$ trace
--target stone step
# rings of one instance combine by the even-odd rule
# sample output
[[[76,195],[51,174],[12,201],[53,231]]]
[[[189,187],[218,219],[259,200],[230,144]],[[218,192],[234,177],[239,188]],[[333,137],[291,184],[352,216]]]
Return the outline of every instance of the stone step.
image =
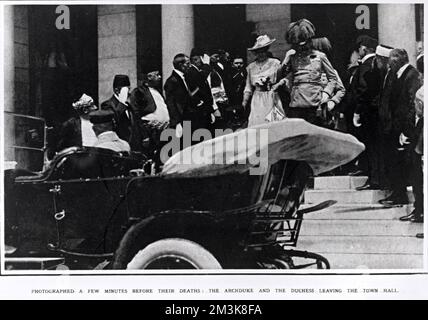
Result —
[[[366,204],[357,205],[337,204],[326,209],[305,214],[304,217],[305,221],[308,220],[398,220],[402,216],[409,214],[413,209],[413,205],[407,205],[400,207],[395,207],[391,208],[383,206],[379,204]],[[303,208],[310,206],[306,204],[300,207]]]
[[[320,253],[349,254],[419,254],[423,255],[423,241],[422,241],[414,236],[395,237],[387,236],[301,236],[298,240],[298,248],[301,250],[305,250]]]
[[[337,270],[340,269],[368,269],[372,270],[389,269],[422,269],[424,259],[422,254],[358,254],[352,253],[348,254],[338,253],[325,253],[317,252],[329,260],[331,269]],[[308,262],[303,259],[298,258],[294,258],[294,263],[303,263]],[[418,240],[422,241],[424,240],[420,239]]]
[[[304,220],[302,224],[301,231],[301,236],[398,236],[402,237],[406,236],[413,237],[418,233],[423,232],[423,224],[421,223],[402,222],[398,220],[377,220],[374,219],[370,220]]]
[[[335,200],[339,203],[366,204],[377,204],[379,200],[384,199],[389,193],[388,191],[380,190],[366,190],[358,191],[346,189],[340,189],[336,190],[309,190],[305,191],[305,203],[312,204],[320,203],[320,202],[328,200]]]
[[[317,190],[327,189],[328,190],[352,190],[360,186],[364,185],[368,178],[367,176],[324,176],[320,177],[314,177],[314,189]]]

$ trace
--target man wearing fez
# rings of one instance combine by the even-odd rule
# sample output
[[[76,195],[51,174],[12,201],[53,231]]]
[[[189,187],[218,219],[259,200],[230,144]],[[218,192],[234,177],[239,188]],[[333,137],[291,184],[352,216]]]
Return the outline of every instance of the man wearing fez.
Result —
[[[127,141],[131,146],[132,150],[137,151],[141,151],[141,143],[138,129],[136,125],[133,112],[128,103],[128,100],[130,88],[130,81],[128,75],[115,75],[113,83],[113,95],[110,99],[103,102],[100,108],[102,110],[111,110],[114,114],[114,130],[120,139]]]
[[[391,184],[392,194],[386,198],[379,201],[383,205],[400,205],[408,203],[407,190],[407,180],[408,176],[407,171],[408,167],[407,163],[408,151],[408,147],[415,125],[414,121],[415,117],[414,102],[416,92],[421,86],[419,73],[414,67],[409,64],[409,59],[406,50],[402,49],[393,49],[390,54],[389,61],[390,70],[395,76],[391,86],[391,93],[389,98],[390,122],[389,146],[386,158],[390,164],[389,173],[389,177]]]
[[[119,138],[117,134],[113,130],[113,121],[115,115],[113,111],[109,110],[98,110],[90,113],[89,117],[90,121],[93,125],[93,130],[97,137],[94,147],[99,148],[109,149],[116,152],[130,152],[130,148],[129,144],[125,141]]]

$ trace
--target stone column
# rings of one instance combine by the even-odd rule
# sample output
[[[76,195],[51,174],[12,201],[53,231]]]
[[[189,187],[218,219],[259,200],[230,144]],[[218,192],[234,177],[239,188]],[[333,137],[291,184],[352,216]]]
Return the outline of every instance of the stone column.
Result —
[[[173,68],[172,61],[174,56],[179,53],[190,55],[190,52],[194,45],[194,32],[193,9],[193,5],[162,5],[162,59],[163,81],[165,81],[170,75]]]
[[[416,32],[415,9],[414,4],[378,4],[378,19],[379,41],[382,44],[389,45],[398,48],[403,48],[408,52],[410,61],[411,64],[415,65],[416,57]]]
[[[100,103],[111,97],[113,88],[112,89],[113,79],[116,74],[125,74],[129,76],[132,88],[137,86],[137,65],[136,10],[134,5],[98,5],[98,48],[99,100]]]
[[[3,22],[4,29],[3,32],[4,54],[4,62],[3,66],[4,78],[4,111],[14,112],[14,84],[15,74],[14,51],[14,10],[13,6],[9,5],[3,7],[4,24]],[[14,124],[11,116],[4,114],[4,158],[6,161],[16,159],[12,147],[14,143]]]

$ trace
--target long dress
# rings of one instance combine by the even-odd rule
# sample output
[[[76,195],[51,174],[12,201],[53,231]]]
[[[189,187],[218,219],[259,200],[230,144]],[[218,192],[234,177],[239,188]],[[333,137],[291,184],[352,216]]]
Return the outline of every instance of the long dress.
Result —
[[[248,65],[247,70],[247,78],[244,93],[248,93],[252,94],[251,107],[251,111],[249,116],[248,127],[269,122],[268,117],[275,105],[283,114],[283,110],[280,98],[277,92],[270,90],[270,85],[277,83],[278,73],[282,64],[276,59],[268,58],[265,62],[261,63],[255,61]]]

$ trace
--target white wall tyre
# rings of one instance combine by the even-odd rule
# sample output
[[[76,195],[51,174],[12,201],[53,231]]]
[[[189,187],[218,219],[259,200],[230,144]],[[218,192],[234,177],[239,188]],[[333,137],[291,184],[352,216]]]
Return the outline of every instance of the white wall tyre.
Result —
[[[138,269],[221,269],[222,267],[215,257],[208,251],[200,245],[192,241],[178,238],[168,238],[154,242],[138,252],[127,265],[127,269],[137,270]]]

